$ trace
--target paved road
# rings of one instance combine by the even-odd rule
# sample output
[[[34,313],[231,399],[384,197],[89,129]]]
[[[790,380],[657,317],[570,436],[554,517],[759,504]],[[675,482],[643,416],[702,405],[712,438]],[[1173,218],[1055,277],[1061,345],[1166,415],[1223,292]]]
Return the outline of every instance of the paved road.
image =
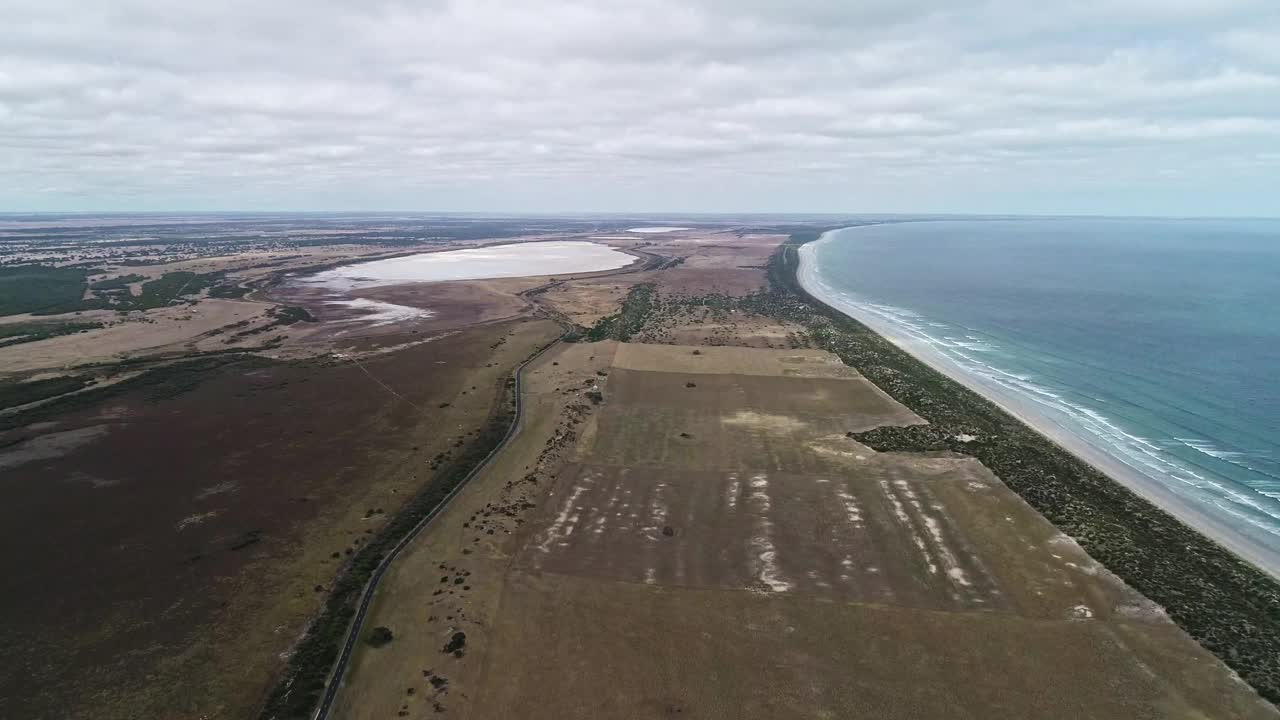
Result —
[[[322,698],[313,716],[313,720],[327,720],[334,704],[344,675],[362,631],[364,622],[381,578],[397,556],[491,461],[504,448],[517,431],[523,417],[522,383],[525,368],[564,339],[574,328],[573,323],[562,314],[544,306],[538,310],[565,328],[565,333],[533,354],[518,366],[514,372],[515,414],[507,433],[495,448],[433,509],[401,539],[383,559],[374,571],[365,588],[342,650],[335,663]],[[671,258],[647,251],[630,250],[645,261],[610,274],[629,274],[659,267]],[[536,290],[548,289],[563,284],[567,280],[555,280]]]
[[[312,720],[327,720],[340,688],[342,679],[362,631],[363,625],[380,581],[388,568],[398,555],[489,463],[507,444],[515,434],[522,420],[523,406],[522,392],[523,372],[527,366],[563,340],[563,336],[543,347],[519,365],[514,372],[514,387],[515,409],[514,418],[505,435],[499,443],[479,464],[475,466],[453,490],[397,543],[374,570],[362,595],[345,643],[335,664],[321,701]]]

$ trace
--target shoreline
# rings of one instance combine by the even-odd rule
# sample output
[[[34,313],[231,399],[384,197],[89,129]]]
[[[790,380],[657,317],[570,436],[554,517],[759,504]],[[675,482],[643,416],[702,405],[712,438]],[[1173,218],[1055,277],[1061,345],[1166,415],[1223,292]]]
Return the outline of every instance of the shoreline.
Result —
[[[976,393],[1084,462],[1274,579],[1280,579],[1280,551],[1266,547],[1252,537],[1242,533],[1218,518],[1211,516],[1162,486],[1155,480],[1080,437],[1062,424],[1030,407],[1027,401],[1004,389],[993,386],[962,370],[935,349],[900,332],[888,322],[832,295],[818,278],[813,246],[838,230],[825,231],[815,242],[801,245],[798,249],[799,264],[796,269],[796,282],[812,297],[836,311],[863,324],[892,344],[931,368]]]
[[[634,256],[610,245],[590,241],[557,239],[430,251],[341,265],[294,279],[300,284],[344,292],[401,284],[549,276],[617,270],[635,265]],[[561,269],[567,262],[578,266],[567,271]]]

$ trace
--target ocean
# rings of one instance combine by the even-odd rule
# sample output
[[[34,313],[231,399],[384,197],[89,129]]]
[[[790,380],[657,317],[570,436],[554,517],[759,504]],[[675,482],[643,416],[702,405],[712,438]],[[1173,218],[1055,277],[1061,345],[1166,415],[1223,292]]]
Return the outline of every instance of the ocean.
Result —
[[[1280,220],[1036,218],[926,220],[865,225],[832,232],[803,249],[802,281],[816,294],[992,398],[1150,498],[1262,564],[1279,564],[1280,542]]]

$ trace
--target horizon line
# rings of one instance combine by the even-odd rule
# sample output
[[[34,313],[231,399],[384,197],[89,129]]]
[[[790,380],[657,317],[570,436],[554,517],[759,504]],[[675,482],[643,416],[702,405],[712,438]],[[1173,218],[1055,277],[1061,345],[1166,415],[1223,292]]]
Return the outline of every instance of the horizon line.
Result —
[[[0,218],[16,216],[151,216],[170,215],[183,216],[254,215],[388,215],[524,217],[663,217],[798,217],[850,218],[859,217],[916,217],[989,219],[1052,218],[1198,220],[1280,220],[1280,215],[1148,214],[998,212],[943,212],[921,211],[902,212],[868,211],[676,211],[651,210],[617,211],[567,210],[541,211],[463,210],[358,209],[308,210],[286,209],[203,210],[176,209],[172,210],[0,210]]]

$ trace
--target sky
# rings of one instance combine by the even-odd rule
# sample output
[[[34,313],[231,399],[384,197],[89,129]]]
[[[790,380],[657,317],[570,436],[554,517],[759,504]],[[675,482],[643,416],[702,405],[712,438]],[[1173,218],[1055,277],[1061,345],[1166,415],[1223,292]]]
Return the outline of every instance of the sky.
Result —
[[[402,2],[323,0],[0,0],[0,211],[333,210],[692,212],[911,212],[1280,216],[1280,3],[1275,0],[1075,0],[1068,2],[928,0],[483,0]]]

